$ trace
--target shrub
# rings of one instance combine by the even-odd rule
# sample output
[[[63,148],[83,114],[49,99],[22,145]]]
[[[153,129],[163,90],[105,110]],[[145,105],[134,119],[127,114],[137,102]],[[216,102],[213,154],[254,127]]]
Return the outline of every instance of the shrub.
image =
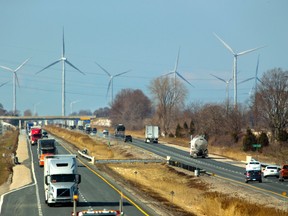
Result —
[[[253,143],[254,145],[257,141],[256,137],[252,132],[250,128],[249,127],[246,131],[246,133],[243,139],[243,150],[246,151],[254,150],[255,152],[255,150],[252,145]]]

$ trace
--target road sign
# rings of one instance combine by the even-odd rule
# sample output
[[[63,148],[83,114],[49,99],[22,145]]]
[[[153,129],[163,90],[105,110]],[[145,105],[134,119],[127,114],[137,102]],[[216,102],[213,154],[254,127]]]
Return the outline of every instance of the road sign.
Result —
[[[261,146],[261,144],[253,144],[251,145],[255,148],[260,148]]]

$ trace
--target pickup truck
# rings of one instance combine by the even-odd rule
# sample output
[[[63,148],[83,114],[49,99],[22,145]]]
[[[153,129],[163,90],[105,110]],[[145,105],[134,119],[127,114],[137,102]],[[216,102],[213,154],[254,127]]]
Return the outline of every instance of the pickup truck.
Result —
[[[284,179],[288,179],[288,164],[284,164],[281,168],[281,170],[279,172],[279,181],[284,181]]]

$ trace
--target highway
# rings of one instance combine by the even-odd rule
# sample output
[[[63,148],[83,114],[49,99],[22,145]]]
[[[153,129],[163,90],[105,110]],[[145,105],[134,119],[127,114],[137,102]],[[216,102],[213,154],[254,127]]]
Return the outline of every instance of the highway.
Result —
[[[231,164],[222,162],[207,158],[208,159],[199,158],[195,159],[191,158],[188,152],[172,147],[160,143],[156,144],[152,144],[146,143],[142,140],[133,138],[132,145],[142,148],[161,156],[164,158],[170,156],[172,160],[206,170],[209,174],[233,183],[267,195],[275,196],[280,200],[287,200],[287,196],[282,195],[283,192],[288,192],[288,181],[279,182],[277,178],[263,178],[263,183],[254,182],[244,183],[244,168]],[[3,202],[1,215],[9,216],[22,215],[71,215],[72,209],[71,205],[48,207],[44,201],[43,174],[43,168],[38,167],[37,155],[36,151],[37,147],[28,145],[31,151],[30,157],[31,161],[30,167],[33,175],[35,172],[35,179],[32,184],[20,189],[6,195]],[[110,185],[97,174],[96,168],[83,159],[79,159],[79,166],[78,170],[82,177],[82,181],[79,186],[80,190],[80,198],[77,210],[83,210],[91,207],[94,209],[119,209],[120,191],[119,187]],[[125,215],[131,216],[144,215],[158,215],[146,206],[142,204],[134,198],[130,198],[132,202],[128,200],[124,200],[124,209]],[[71,153],[69,145],[62,140],[57,139],[58,154],[64,154]],[[115,139],[112,135],[110,138]]]
[[[73,210],[73,206],[69,204],[65,205],[57,205],[54,207],[49,207],[45,204],[44,195],[43,167],[38,167],[37,146],[31,146],[28,144],[31,152],[30,159],[30,167],[32,171],[32,174],[35,178],[32,184],[8,194],[4,197],[1,214],[7,216],[37,215],[41,216],[62,215],[70,215]],[[93,168],[93,166],[86,166],[87,162],[80,159],[78,159],[78,172],[82,175],[82,180],[79,186],[80,191],[79,194],[79,202],[77,208],[78,211],[90,208],[97,209],[112,209],[119,210],[119,202],[121,198],[119,190],[113,186],[109,185],[106,181],[101,178]],[[123,204],[124,213],[128,216],[132,216],[153,215],[153,211],[149,209],[144,210],[132,201],[133,203],[126,199],[124,199]],[[57,139],[57,144],[58,154],[70,154],[70,150],[64,147],[67,145],[64,141]]]
[[[245,175],[244,177],[245,168],[224,162],[222,162],[207,158],[196,158],[198,159],[191,158],[188,151],[184,151],[176,148],[161,144],[161,140],[159,144],[146,143],[142,140],[134,138],[132,144],[138,147],[154,153],[163,157],[166,158],[170,156],[172,160],[202,169],[206,170],[210,174],[215,176],[237,184],[241,184],[242,186],[247,187],[262,193],[271,195],[280,199],[288,199],[288,196],[282,196],[282,192],[286,192],[288,195],[288,181],[279,182],[278,178],[272,177],[262,178],[263,183],[253,182],[245,183]]]

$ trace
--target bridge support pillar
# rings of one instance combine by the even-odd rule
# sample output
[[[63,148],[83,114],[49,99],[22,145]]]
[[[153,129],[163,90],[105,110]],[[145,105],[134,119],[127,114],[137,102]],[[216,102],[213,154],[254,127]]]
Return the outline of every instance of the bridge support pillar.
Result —
[[[21,130],[21,119],[19,119],[19,125],[18,123],[19,127],[19,130]]]

